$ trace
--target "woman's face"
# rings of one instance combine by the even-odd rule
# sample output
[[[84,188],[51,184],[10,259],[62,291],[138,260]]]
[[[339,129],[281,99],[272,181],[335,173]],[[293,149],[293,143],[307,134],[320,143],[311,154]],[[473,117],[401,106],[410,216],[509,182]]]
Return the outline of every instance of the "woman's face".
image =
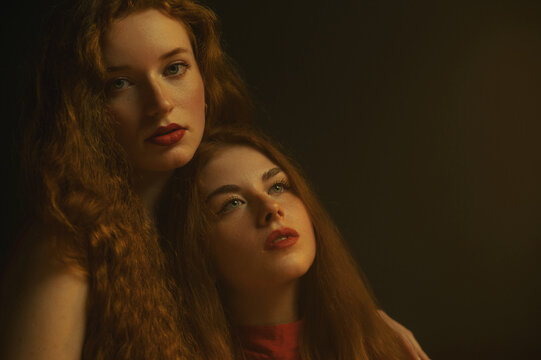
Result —
[[[204,168],[201,174],[201,192],[210,211],[216,215],[209,232],[211,250],[214,262],[220,277],[228,288],[235,290],[250,291],[283,285],[296,280],[307,272],[314,260],[316,248],[313,228],[310,217],[302,201],[289,190],[287,175],[265,156],[252,148],[245,146],[233,146],[220,151]]]
[[[102,50],[107,72],[106,90],[109,106],[116,118],[116,136],[137,170],[148,171],[170,171],[185,164],[190,161],[201,140],[205,122],[205,99],[203,82],[194,55],[188,34],[183,24],[155,9],[151,9],[131,14],[114,22],[111,28],[105,35]]]

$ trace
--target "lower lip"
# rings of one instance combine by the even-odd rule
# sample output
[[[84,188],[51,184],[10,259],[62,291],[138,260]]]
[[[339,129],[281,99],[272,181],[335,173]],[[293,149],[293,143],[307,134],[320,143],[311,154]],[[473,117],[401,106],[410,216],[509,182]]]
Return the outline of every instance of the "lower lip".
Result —
[[[178,129],[166,134],[155,136],[147,139],[147,141],[160,146],[169,146],[174,144],[180,141],[184,135],[186,131],[185,129]]]
[[[297,243],[298,239],[299,238],[295,236],[291,236],[286,239],[276,242],[272,244],[268,244],[266,247],[266,250],[276,250],[290,247]]]

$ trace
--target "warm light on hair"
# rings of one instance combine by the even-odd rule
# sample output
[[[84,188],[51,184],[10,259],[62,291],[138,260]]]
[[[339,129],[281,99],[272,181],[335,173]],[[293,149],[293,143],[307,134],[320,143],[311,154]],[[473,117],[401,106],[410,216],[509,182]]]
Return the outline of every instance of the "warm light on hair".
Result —
[[[160,229],[168,238],[177,240],[173,248],[183,257],[176,265],[180,270],[179,282],[183,297],[183,308],[190,309],[190,330],[202,353],[210,358],[219,351],[242,358],[242,354],[237,340],[231,331],[226,308],[222,305],[217,274],[210,260],[210,248],[206,234],[210,221],[198,180],[201,170],[218,152],[229,146],[242,145],[249,146],[262,153],[287,174],[292,191],[303,201],[312,220],[316,237],[316,256],[310,271],[301,279],[301,307],[304,319],[300,342],[301,359],[400,359],[407,358],[397,341],[394,333],[383,321],[378,314],[376,305],[360,274],[358,267],[346,248],[339,232],[293,161],[275,146],[271,140],[257,131],[245,129],[222,128],[214,130],[201,145],[192,163],[178,171],[177,177],[171,182],[170,194],[178,194],[173,198],[162,199],[168,204],[163,209],[183,214],[181,221],[160,223]]]
[[[83,352],[83,359],[196,359],[194,342],[182,321],[184,309],[179,306],[179,294],[173,279],[165,270],[174,255],[161,249],[155,228],[142,203],[133,193],[131,182],[131,168],[120,145],[116,141],[112,129],[113,117],[108,113],[104,92],[101,44],[103,36],[115,20],[146,9],[157,9],[182,22],[189,32],[205,87],[208,130],[219,124],[234,124],[250,122],[252,107],[243,82],[230,60],[222,51],[215,13],[192,0],[66,0],[56,7],[42,36],[43,43],[29,90],[24,102],[27,112],[22,117],[27,121],[21,161],[28,214],[33,223],[48,231],[38,241],[47,241],[61,262],[88,275],[89,286],[86,334]],[[165,217],[174,219],[178,214],[168,213]]]

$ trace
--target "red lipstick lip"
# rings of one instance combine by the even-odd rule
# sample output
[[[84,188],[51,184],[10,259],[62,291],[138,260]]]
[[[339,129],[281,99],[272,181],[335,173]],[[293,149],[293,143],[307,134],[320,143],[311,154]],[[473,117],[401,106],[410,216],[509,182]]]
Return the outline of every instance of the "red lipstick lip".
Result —
[[[285,227],[273,231],[269,234],[265,242],[264,246],[266,250],[274,250],[281,249],[289,247],[293,245],[297,242],[299,238],[299,234],[296,230],[289,228]],[[286,236],[286,238],[281,240],[277,240],[280,238]]]
[[[174,123],[164,126],[159,127],[154,133],[145,140],[154,144],[162,146],[168,146],[176,143],[181,140],[185,133],[186,129],[179,125]]]

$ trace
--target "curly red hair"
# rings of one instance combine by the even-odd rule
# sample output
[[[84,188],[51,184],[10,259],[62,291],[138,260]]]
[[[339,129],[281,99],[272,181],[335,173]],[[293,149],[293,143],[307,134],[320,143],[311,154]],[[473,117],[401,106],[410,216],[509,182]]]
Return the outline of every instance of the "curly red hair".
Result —
[[[162,249],[154,223],[139,199],[134,193],[131,181],[131,168],[120,145],[116,141],[111,130],[113,119],[107,108],[103,85],[104,71],[101,50],[103,36],[115,20],[146,9],[157,9],[183,23],[189,33],[204,83],[207,108],[207,130],[219,124],[239,124],[251,122],[252,106],[244,84],[231,61],[222,50],[215,13],[192,0],[79,0],[64,2],[55,8],[45,29],[41,54],[25,104],[27,124],[21,160],[28,212],[34,223],[47,230],[41,238],[32,240],[48,242],[62,263],[88,275],[89,287],[86,335],[83,352],[84,359],[196,359],[194,340],[183,324],[185,310],[179,306],[181,295],[167,265],[175,255]],[[163,215],[170,219],[179,218],[177,213]]]

